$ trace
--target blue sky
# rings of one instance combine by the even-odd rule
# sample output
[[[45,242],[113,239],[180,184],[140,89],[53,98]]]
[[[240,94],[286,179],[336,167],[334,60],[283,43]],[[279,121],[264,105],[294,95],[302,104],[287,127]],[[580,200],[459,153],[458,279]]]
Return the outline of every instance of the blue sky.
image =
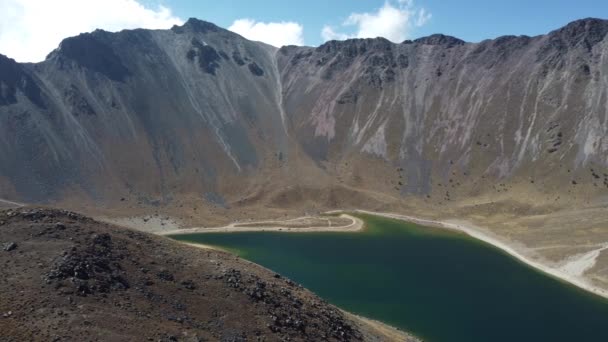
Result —
[[[253,40],[258,40],[277,46],[292,44],[299,45],[318,45],[329,39],[344,39],[354,37],[383,37],[396,42],[437,33],[444,33],[472,42],[508,34],[538,35],[563,26],[573,20],[589,17],[608,19],[608,0],[526,0],[496,1],[470,0],[448,1],[442,0],[268,0],[262,1],[248,0],[0,0],[0,53],[22,62],[35,62],[43,60],[47,54],[58,46],[62,39],[99,28],[109,31],[137,28],[167,29],[176,24],[180,25],[190,17],[211,21]]]
[[[508,1],[476,0],[443,1],[439,0],[414,0],[415,7],[426,9],[432,16],[427,23],[412,30],[410,36],[414,38],[435,33],[449,34],[465,40],[474,42],[509,34],[539,35],[560,27],[573,20],[588,17],[596,17],[608,19],[608,0],[579,0],[575,1],[553,0],[512,0]],[[322,43],[321,31],[324,25],[333,25],[338,26],[353,13],[373,12],[384,5],[385,0],[316,0],[298,1],[276,0],[257,1],[247,0],[164,0],[162,3],[171,8],[181,18],[195,17],[213,22],[223,27],[228,27],[238,18],[248,18],[263,22],[294,21],[303,25],[304,43],[308,45],[317,45]]]

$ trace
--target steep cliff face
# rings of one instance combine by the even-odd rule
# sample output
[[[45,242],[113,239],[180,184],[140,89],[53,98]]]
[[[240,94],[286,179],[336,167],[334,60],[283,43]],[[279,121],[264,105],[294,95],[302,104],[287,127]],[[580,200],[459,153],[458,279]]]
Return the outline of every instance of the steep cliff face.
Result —
[[[308,186],[318,181],[320,187],[335,183],[399,195],[437,195],[448,200],[456,192],[464,196],[486,191],[496,183],[544,182],[548,184],[595,183],[590,189],[598,193],[605,190],[608,179],[603,173],[608,166],[608,20],[582,19],[541,37],[507,36],[474,44],[441,34],[396,44],[380,38],[328,42],[316,48],[287,46],[280,49],[246,39],[207,22],[191,19],[185,25],[167,30],[135,30],[112,33],[97,31],[66,39],[43,63],[22,65],[0,55],[0,197],[33,202],[54,201],[72,196],[106,204],[127,195],[144,204],[167,204],[188,193],[214,203],[237,202],[239,190],[256,186],[295,185],[308,174],[322,175],[305,181]],[[399,180],[381,181],[389,169],[397,173]],[[348,176],[339,168],[350,163]]]
[[[564,168],[575,170],[594,162],[604,167],[608,164],[606,133],[608,109],[608,46],[606,21],[589,19],[575,22],[546,36],[530,37],[503,37],[472,44],[448,36],[436,35],[395,45],[383,39],[330,41],[315,49],[290,47],[282,48],[278,58],[284,84],[286,111],[292,120],[295,133],[305,150],[316,160],[333,160],[347,157],[351,154],[367,153],[403,168],[407,181],[402,191],[427,194],[431,192],[433,178],[446,184],[454,169],[475,176],[485,175],[493,178],[546,177],[548,172],[542,169],[554,164],[562,164]]]
[[[183,26],[164,31],[135,30],[116,33],[97,31],[66,39],[44,62],[33,65],[20,65],[8,60],[1,63],[12,72],[1,75],[3,87],[8,89],[2,96],[1,118],[2,154],[0,162],[0,175],[9,179],[17,196],[28,201],[39,201],[62,196],[65,191],[79,191],[94,198],[103,199],[111,194],[131,190],[145,198],[149,194],[159,195],[165,199],[173,190],[213,191],[220,177],[227,175],[245,175],[259,167],[267,146],[277,149],[285,142],[277,105],[276,78],[273,47],[251,42],[209,23],[191,19]]]

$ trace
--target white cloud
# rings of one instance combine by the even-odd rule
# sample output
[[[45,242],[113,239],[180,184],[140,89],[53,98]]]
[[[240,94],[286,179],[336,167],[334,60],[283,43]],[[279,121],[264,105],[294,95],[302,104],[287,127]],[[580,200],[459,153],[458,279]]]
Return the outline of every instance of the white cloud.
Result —
[[[395,42],[400,42],[410,37],[411,31],[416,27],[422,26],[430,20],[431,14],[423,8],[419,8],[414,5],[414,0],[398,0],[394,2],[387,0],[382,7],[375,12],[357,13],[352,13],[342,24],[342,28],[354,27],[356,32],[352,33],[337,32],[333,27],[327,25],[323,27],[321,35],[324,40],[355,38],[370,38],[383,37]]]
[[[110,31],[118,31],[123,29],[142,28],[158,29],[163,28],[169,28],[173,25],[183,23],[181,19],[173,15],[170,9],[161,5],[154,9],[148,8],[136,0],[0,0],[0,53],[4,54],[21,62],[35,62],[43,60],[48,53],[58,46],[62,39],[99,28]]]
[[[228,29],[248,39],[263,42],[278,47],[289,45],[304,45],[303,32],[303,27],[301,24],[294,22],[257,22],[251,19],[239,19],[234,21],[232,25]]]

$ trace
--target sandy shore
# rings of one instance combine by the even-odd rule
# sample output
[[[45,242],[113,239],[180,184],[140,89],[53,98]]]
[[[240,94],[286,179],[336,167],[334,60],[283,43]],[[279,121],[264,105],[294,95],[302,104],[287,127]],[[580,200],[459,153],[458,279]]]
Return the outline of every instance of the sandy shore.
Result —
[[[454,230],[463,232],[472,237],[490,244],[500,249],[526,264],[554,277],[572,284],[580,288],[601,296],[608,299],[608,291],[593,285],[583,276],[584,270],[591,268],[600,252],[608,247],[602,247],[589,253],[585,253],[573,259],[568,263],[562,267],[543,264],[538,261],[532,259],[527,251],[523,247],[519,248],[513,246],[513,242],[506,241],[486,231],[467,222],[454,220],[450,221],[438,221],[419,218],[405,215],[390,213],[375,212],[363,210],[356,210],[356,212],[401,220],[418,224]]]
[[[401,214],[377,212],[362,210],[335,210],[326,213],[340,214],[340,218],[350,219],[351,224],[331,226],[332,224],[306,227],[289,227],[288,225],[299,220],[318,219],[318,217],[302,217],[289,220],[273,220],[237,222],[221,227],[198,227],[178,229],[178,224],[163,224],[163,229],[152,232],[161,235],[170,235],[200,233],[213,233],[247,232],[266,231],[291,232],[355,232],[364,229],[364,222],[356,217],[347,214],[347,212],[354,212],[396,219],[423,225],[453,230],[465,233],[472,237],[490,244],[509,254],[524,263],[556,278],[608,299],[608,291],[592,284],[584,275],[585,271],[592,268],[601,252],[608,249],[608,244],[598,244],[598,248],[582,254],[571,256],[559,263],[551,263],[547,261],[540,261],[534,257],[534,252],[522,245],[518,245],[515,241],[506,240],[482,228],[476,226],[468,222],[454,219],[442,221],[425,219]],[[141,222],[129,222],[133,224],[141,224]],[[249,225],[262,224],[258,226]],[[241,226],[245,224],[250,226]]]
[[[389,341],[415,342],[419,342],[423,341],[414,336],[403,331],[379,321],[371,319],[358,315],[349,312],[344,310],[340,310],[345,314],[353,320],[358,322],[358,323],[366,325],[375,331],[378,335],[382,335]]]
[[[220,249],[213,246],[197,243],[191,243],[182,241],[178,241],[181,243],[189,246],[198,248],[203,249],[209,250],[209,249],[213,250],[217,250],[224,251]]]
[[[226,226],[220,227],[198,227],[161,231],[156,233],[160,235],[174,235],[181,234],[206,233],[254,232],[273,231],[288,232],[354,232],[362,230],[364,226],[363,221],[347,214],[341,214],[339,218],[351,219],[351,223],[347,225],[332,226],[331,224],[321,226],[301,227],[288,227],[280,223],[291,222],[304,219],[308,219],[310,217],[305,217],[284,221],[270,221],[272,220],[246,222],[249,225],[273,223],[268,225],[252,226],[238,226],[244,223],[232,223]]]

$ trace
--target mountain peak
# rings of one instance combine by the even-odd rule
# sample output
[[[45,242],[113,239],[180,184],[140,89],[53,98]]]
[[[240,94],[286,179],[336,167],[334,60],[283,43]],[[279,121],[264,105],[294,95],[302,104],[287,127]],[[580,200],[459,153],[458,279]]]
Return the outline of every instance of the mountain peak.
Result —
[[[202,20],[195,18],[190,18],[181,26],[174,25],[171,30],[177,33],[182,33],[186,30],[203,33],[210,32],[217,32],[223,29],[212,23]]]
[[[0,53],[0,61],[11,61],[15,62],[14,59],[11,58],[5,55]]]
[[[379,37],[377,38],[354,38],[341,41],[342,40],[332,40],[328,41],[316,48],[317,51],[322,51],[326,53],[329,53],[345,49],[351,51],[357,51],[357,53],[362,53],[368,50],[388,50],[394,44],[385,38]]]
[[[606,20],[595,18],[586,18],[584,19],[576,20],[557,30],[553,31],[549,34],[550,36],[559,37],[574,44],[584,39],[587,39],[589,43],[594,44],[604,39],[604,38],[608,33],[608,20]]]
[[[451,47],[465,44],[465,41],[462,40],[455,37],[442,34],[434,34],[429,36],[418,38],[413,42],[428,45],[439,45],[449,47]]]
[[[59,48],[50,53],[46,58],[49,59],[54,57],[65,58],[75,61],[80,65],[87,68],[103,74],[115,81],[124,81],[126,77],[130,75],[129,71],[122,62],[113,47],[107,40],[114,34],[101,30],[96,30],[91,33],[83,33],[77,36],[64,39],[60,44]]]
[[[579,19],[571,22],[562,28],[557,31],[562,30],[585,29],[602,26],[608,26],[608,20],[597,18],[588,17],[588,18]]]

